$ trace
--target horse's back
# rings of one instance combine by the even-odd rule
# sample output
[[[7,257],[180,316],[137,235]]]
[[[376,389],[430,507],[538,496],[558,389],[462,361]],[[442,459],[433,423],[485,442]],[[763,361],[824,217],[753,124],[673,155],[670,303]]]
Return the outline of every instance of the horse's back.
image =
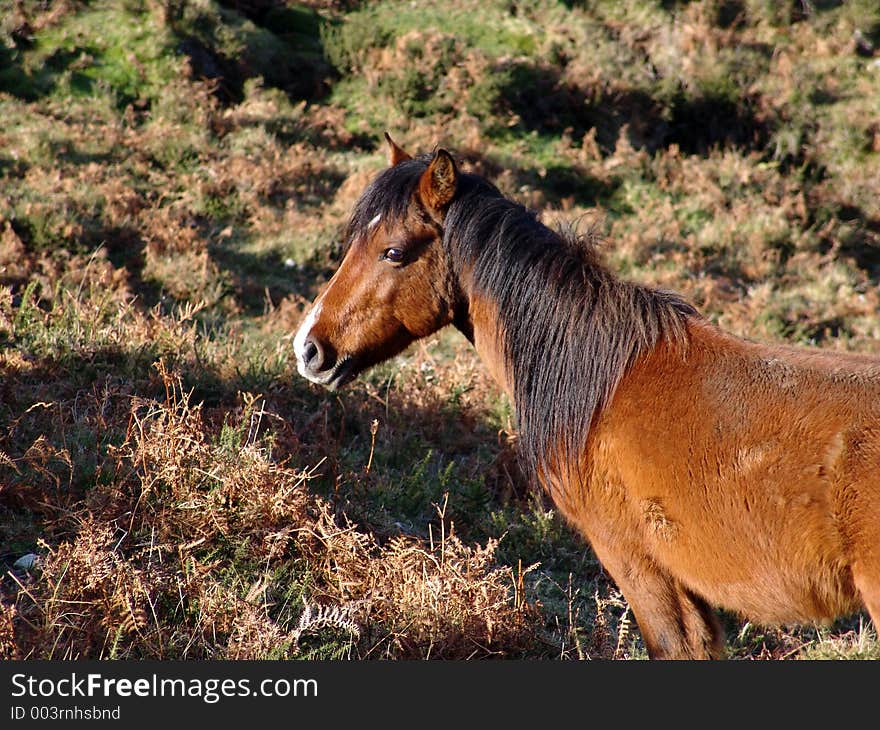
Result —
[[[696,319],[689,326],[690,342],[686,350],[664,344],[640,360],[625,376],[593,432],[586,460],[590,486],[581,505],[595,515],[573,515],[573,520],[598,526],[605,511],[620,539],[637,539],[657,562],[706,599],[759,620],[778,623],[826,618],[850,611],[859,604],[852,577],[852,563],[877,542],[878,528],[869,516],[880,514],[880,358],[823,351],[770,347],[740,340]]]

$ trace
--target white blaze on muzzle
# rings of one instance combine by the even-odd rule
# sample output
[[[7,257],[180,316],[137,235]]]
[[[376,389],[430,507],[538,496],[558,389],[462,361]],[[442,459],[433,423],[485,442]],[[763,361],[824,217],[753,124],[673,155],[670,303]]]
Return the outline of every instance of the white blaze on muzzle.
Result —
[[[293,344],[294,352],[297,359],[297,366],[299,374],[310,380],[314,380],[313,376],[308,372],[305,366],[304,356],[305,344],[321,312],[323,299],[326,294],[326,290],[315,302],[305,319],[300,326],[295,336]]]
[[[329,284],[322,294],[316,299],[311,309],[299,328],[294,338],[293,345],[294,351],[297,361],[297,367],[299,374],[313,382],[322,382],[315,375],[309,372],[305,365],[305,346],[321,313],[323,301],[332,287],[335,279],[335,275],[331,279]],[[381,220],[381,214],[377,214],[367,225],[368,230],[375,228]]]

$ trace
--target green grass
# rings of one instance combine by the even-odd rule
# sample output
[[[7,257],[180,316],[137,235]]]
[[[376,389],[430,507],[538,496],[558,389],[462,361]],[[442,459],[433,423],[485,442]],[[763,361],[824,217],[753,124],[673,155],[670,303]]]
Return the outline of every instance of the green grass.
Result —
[[[1,87],[26,100],[35,100],[46,96],[91,98],[103,94],[111,95],[120,109],[137,100],[154,98],[160,90],[180,73],[180,60],[172,50],[172,37],[148,13],[133,14],[117,3],[96,4],[89,12],[67,16],[59,25],[48,28],[36,36],[33,48],[9,53],[13,64],[9,72],[17,77],[17,83]]]

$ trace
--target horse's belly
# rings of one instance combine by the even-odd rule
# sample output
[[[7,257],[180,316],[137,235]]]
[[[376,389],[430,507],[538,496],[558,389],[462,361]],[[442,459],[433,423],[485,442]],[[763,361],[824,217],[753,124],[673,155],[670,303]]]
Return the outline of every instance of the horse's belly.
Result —
[[[592,472],[589,486],[562,508],[587,536],[594,535],[603,543],[642,554],[713,605],[732,610],[756,622],[779,624],[820,621],[848,613],[861,606],[852,579],[847,545],[841,531],[842,488],[817,469],[786,466],[784,455],[759,450],[738,455],[731,468],[664,468],[658,464],[627,467],[626,460],[617,458],[613,469]]]
[[[762,623],[792,623],[827,619],[853,610],[858,604],[847,559],[831,503],[821,484],[811,491],[803,482],[797,491],[764,482],[749,490],[741,484],[716,483],[709,488],[637,500],[641,507],[641,525],[646,546],[658,563],[706,600]]]
[[[630,371],[592,431],[581,467],[589,487],[575,492],[582,505],[571,504],[573,520],[602,536],[602,545],[630,545],[708,601],[761,622],[782,623],[819,620],[847,613],[860,605],[851,570],[865,556],[880,563],[877,526],[880,504],[880,379],[862,363],[840,357],[834,366],[785,352],[773,352],[697,330],[686,360],[660,350]]]

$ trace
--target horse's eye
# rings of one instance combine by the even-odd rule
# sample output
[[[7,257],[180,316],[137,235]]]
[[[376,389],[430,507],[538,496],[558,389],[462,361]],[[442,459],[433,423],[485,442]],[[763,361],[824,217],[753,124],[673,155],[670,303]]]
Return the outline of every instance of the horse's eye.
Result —
[[[383,258],[388,261],[394,263],[399,263],[403,261],[404,257],[404,253],[402,249],[396,248],[387,248],[383,254]]]

